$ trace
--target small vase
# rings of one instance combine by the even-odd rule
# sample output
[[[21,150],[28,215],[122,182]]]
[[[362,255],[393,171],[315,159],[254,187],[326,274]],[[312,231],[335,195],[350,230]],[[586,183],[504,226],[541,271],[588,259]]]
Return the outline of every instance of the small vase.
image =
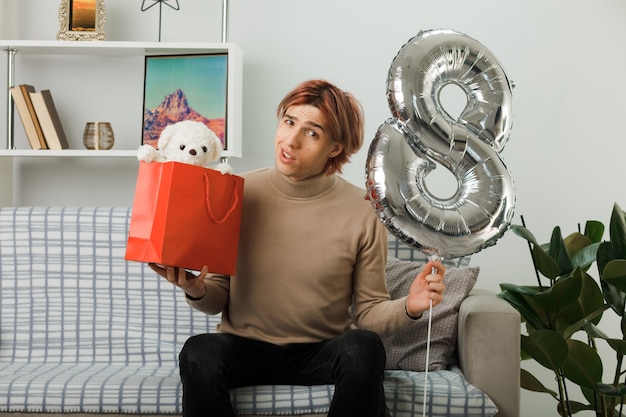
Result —
[[[85,147],[90,150],[107,150],[112,148],[114,143],[114,134],[110,122],[87,122],[83,134],[83,142]]]

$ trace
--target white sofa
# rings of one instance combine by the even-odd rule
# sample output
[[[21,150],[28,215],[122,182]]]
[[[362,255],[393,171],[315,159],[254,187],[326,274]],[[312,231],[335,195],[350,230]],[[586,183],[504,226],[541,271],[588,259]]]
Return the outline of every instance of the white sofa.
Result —
[[[210,317],[191,309],[178,290],[140,263],[123,261],[131,208],[91,207],[0,207],[0,416],[18,417],[40,413],[55,413],[59,416],[89,414],[129,415],[179,415],[181,411],[181,390],[176,356],[189,335],[215,330],[220,317]],[[483,416],[518,417],[520,402],[519,373],[519,314],[492,292],[474,290],[461,304],[458,317],[458,363],[447,370],[428,372],[428,416]],[[334,387],[250,387],[233,390],[232,396],[239,415],[324,415]],[[385,382],[388,404],[395,417],[422,416],[424,373],[390,369]],[[415,254],[391,239],[390,256],[409,258]]]

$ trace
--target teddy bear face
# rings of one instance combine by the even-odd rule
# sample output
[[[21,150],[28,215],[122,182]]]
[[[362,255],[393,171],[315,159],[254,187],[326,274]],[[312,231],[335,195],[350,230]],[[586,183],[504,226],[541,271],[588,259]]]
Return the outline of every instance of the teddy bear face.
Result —
[[[200,122],[192,121],[183,121],[168,126],[163,130],[158,142],[158,148],[168,161],[170,160],[202,166],[208,166],[210,162],[214,161],[219,158],[222,152],[222,147],[221,142],[217,135],[204,124]]]

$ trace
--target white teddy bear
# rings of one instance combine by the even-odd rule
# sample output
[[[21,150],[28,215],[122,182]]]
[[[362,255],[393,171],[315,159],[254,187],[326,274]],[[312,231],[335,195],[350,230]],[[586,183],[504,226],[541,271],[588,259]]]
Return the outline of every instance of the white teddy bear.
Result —
[[[205,167],[209,167],[210,163],[219,159],[223,150],[221,142],[217,135],[202,122],[187,120],[165,126],[158,140],[158,150],[147,144],[141,145],[138,150],[137,157],[140,161],[153,162],[176,161]],[[228,163],[224,162],[212,167],[223,174],[232,173],[232,169]]]

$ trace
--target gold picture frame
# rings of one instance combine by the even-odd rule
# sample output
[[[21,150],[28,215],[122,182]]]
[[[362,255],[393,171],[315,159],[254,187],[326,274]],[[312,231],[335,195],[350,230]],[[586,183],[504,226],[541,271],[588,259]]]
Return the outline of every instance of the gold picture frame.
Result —
[[[106,12],[104,0],[61,0],[59,8],[59,18],[60,28],[57,34],[57,40],[105,40],[104,24],[106,20]]]

